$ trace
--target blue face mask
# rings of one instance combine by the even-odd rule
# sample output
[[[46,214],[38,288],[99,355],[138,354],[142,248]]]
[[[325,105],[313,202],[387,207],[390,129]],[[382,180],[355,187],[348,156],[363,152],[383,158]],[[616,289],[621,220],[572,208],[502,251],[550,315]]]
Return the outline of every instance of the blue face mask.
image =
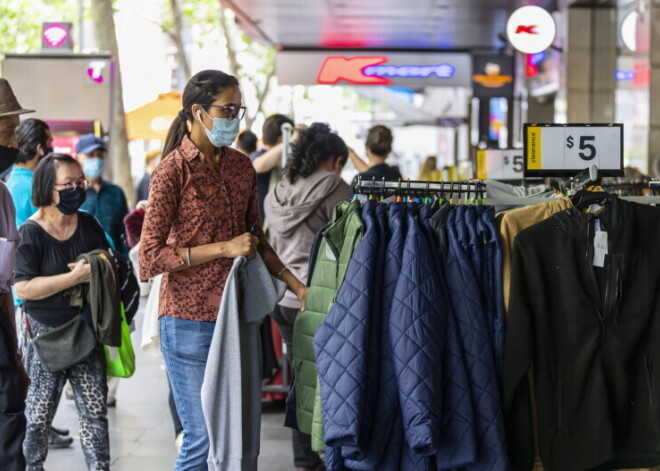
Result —
[[[240,124],[240,120],[238,119],[216,118],[212,117],[205,111],[204,111],[213,121],[213,128],[210,130],[206,127],[201,119],[201,115],[197,114],[200,122],[205,129],[207,136],[214,147],[230,146],[235,140],[239,132]]]
[[[88,158],[83,161],[83,171],[85,175],[89,178],[94,179],[100,178],[103,172],[105,164],[105,160],[101,158],[95,158]]]

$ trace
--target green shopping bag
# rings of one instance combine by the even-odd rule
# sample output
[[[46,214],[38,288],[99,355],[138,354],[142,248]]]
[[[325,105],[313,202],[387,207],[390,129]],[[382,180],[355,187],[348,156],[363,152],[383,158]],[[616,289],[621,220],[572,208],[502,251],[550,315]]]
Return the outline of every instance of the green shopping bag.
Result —
[[[121,314],[122,318],[121,327],[121,347],[110,347],[104,344],[104,354],[106,362],[106,375],[109,377],[127,378],[133,375],[135,368],[135,355],[130,334],[130,329],[126,320],[124,306],[121,302]]]

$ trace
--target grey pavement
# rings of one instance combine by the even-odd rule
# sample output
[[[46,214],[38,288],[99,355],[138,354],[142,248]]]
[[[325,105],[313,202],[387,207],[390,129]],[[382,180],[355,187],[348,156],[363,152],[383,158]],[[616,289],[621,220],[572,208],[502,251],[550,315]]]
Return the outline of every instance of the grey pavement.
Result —
[[[120,380],[117,396],[117,407],[109,409],[109,425],[113,471],[172,471],[176,456],[174,431],[168,405],[168,386],[160,354],[154,349],[144,351],[140,349],[138,332],[133,332],[133,343],[136,349],[137,367],[134,377]],[[291,444],[291,431],[283,427],[284,407],[282,403],[265,403],[262,419],[261,448],[259,469],[267,471],[293,471]],[[69,429],[76,440],[70,449],[50,450],[45,467],[47,471],[87,471],[78,436],[78,420],[74,403],[63,396],[53,425]],[[140,313],[136,319],[136,326],[141,327],[142,317]]]

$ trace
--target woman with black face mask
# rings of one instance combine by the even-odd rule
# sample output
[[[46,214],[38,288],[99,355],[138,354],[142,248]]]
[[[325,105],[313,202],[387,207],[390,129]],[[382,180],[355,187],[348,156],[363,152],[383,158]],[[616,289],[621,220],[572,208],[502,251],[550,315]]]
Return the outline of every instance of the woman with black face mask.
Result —
[[[32,196],[33,205],[39,210],[20,227],[22,239],[16,255],[16,294],[23,299],[27,322],[23,337],[23,359],[31,380],[26,403],[27,433],[23,448],[29,470],[41,471],[47,456],[49,430],[66,380],[71,381],[80,421],[80,439],[89,470],[109,470],[110,463],[106,399],[107,393],[105,366],[100,348],[96,347],[88,357],[65,370],[50,372],[45,369],[29,340],[63,325],[80,315],[80,309],[71,306],[65,292],[70,288],[90,281],[90,267],[85,261],[74,262],[79,255],[98,249],[109,249],[103,229],[93,216],[78,210],[85,199],[87,184],[79,163],[68,154],[51,154],[42,159],[34,173]]]

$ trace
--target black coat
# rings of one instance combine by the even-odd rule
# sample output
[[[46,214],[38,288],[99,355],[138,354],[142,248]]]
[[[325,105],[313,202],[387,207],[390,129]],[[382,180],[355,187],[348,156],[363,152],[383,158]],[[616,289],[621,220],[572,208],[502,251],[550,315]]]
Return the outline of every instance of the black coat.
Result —
[[[660,297],[660,209],[624,201],[612,196],[599,217],[603,228],[608,234],[608,254],[603,268],[593,268],[594,216],[573,208],[561,212],[519,234],[514,243],[511,299],[506,344],[504,374],[505,411],[509,449],[514,470],[532,469],[533,454],[532,419],[527,373],[532,366],[542,461],[547,471],[581,471],[597,467],[604,469],[647,467],[660,464]]]

